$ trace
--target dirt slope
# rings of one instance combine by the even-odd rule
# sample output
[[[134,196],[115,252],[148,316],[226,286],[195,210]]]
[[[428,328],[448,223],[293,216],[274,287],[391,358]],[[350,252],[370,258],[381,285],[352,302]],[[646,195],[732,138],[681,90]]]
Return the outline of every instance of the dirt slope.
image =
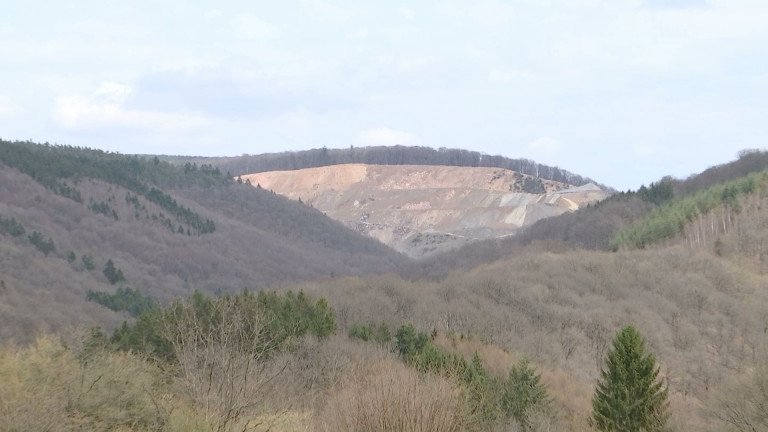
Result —
[[[562,183],[539,179],[500,168],[405,165],[378,165],[348,164],[288,171],[274,171],[241,176],[242,180],[297,200],[325,212],[329,216],[363,233],[370,235],[412,257],[420,257],[461,245],[472,240],[506,236],[543,218],[578,209],[581,205],[599,200],[607,195],[593,183],[574,188]]]

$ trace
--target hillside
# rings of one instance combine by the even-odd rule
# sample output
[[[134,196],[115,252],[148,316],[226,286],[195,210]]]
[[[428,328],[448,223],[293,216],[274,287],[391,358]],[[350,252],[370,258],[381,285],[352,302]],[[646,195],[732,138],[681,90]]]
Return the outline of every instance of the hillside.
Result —
[[[313,295],[325,295],[340,314],[339,324],[343,328],[359,322],[377,323],[383,320],[393,325],[400,322],[411,322],[424,331],[436,330],[450,334],[475,334],[480,339],[514,353],[524,353],[549,371],[564,370],[568,378],[561,377],[554,397],[567,406],[571,398],[590,397],[604,353],[616,329],[627,323],[636,324],[646,336],[670,381],[670,389],[679,430],[703,430],[712,420],[710,412],[701,410],[724,385],[747,374],[761,361],[765,346],[764,328],[768,325],[764,311],[768,301],[764,278],[733,262],[681,246],[660,249],[612,253],[578,250],[555,253],[525,250],[512,257],[468,271],[456,272],[439,282],[405,281],[398,278],[345,279],[336,283],[299,286]],[[584,396],[567,387],[572,381],[587,389]],[[578,414],[583,422],[590,408],[587,403]]]
[[[532,247],[538,250],[551,250],[560,251],[568,249],[609,250],[612,241],[616,235],[638,223],[669,200],[684,200],[710,188],[722,188],[725,183],[735,181],[764,170],[768,167],[768,151],[742,151],[736,160],[718,165],[684,179],[666,177],[634,191],[619,192],[593,205],[589,205],[577,211],[541,220],[524,229],[514,237],[477,242],[421,260],[417,263],[406,263],[401,274],[411,278],[429,277],[439,279],[454,271],[469,270],[479,265],[517,254]]]
[[[578,187],[498,168],[415,165],[378,165],[349,164],[285,171],[274,171],[242,175],[240,179],[260,188],[270,190],[315,208],[355,230],[373,237],[413,258],[435,254],[480,239],[498,238],[515,234],[521,227],[528,226],[541,219],[577,210],[582,206],[604,198],[607,194],[592,183]]]
[[[0,254],[3,264],[0,274],[0,338],[28,339],[39,330],[48,330],[75,323],[115,324],[126,318],[84,300],[88,290],[111,292],[119,286],[130,286],[162,301],[198,290],[210,293],[262,288],[279,282],[382,272],[392,270],[403,258],[377,241],[358,235],[314,210],[266,191],[235,183],[210,166],[176,167],[161,161],[84,149],[0,141]],[[110,259],[125,279],[111,284],[102,272]]]
[[[0,339],[28,342],[40,331],[54,333],[31,344],[9,344],[0,350],[0,373],[13,383],[0,389],[0,420],[22,430],[44,430],[54,418],[63,430],[253,430],[304,431],[368,430],[365,422],[404,421],[413,430],[489,431],[528,430],[592,431],[588,419],[594,386],[615,331],[632,323],[645,337],[669,386],[672,431],[762,430],[763,418],[768,295],[766,269],[768,175],[755,152],[686,180],[667,179],[531,225],[518,235],[501,240],[482,241],[419,261],[410,260],[322,215],[320,210],[262,189],[233,181],[210,165],[177,167],[159,160],[24,143],[1,143],[0,154]],[[373,172],[399,192],[413,179],[456,188],[490,180],[482,176],[461,177],[459,168],[444,169],[443,178],[418,175],[422,167],[385,177],[386,167],[352,166],[345,177],[333,169],[317,170],[301,190],[312,191],[322,172],[337,185],[349,185]],[[111,332],[127,316],[85,300],[88,291],[110,292],[131,286],[161,301],[183,296],[166,309],[153,308]],[[540,377],[551,403],[517,418],[507,404],[522,364]],[[72,331],[70,325],[101,325],[105,330]],[[508,193],[511,184],[498,178],[498,193]],[[440,418],[411,416],[412,407]],[[543,185],[553,194],[561,186],[551,181]],[[311,199],[337,199],[328,192]],[[240,294],[208,297],[194,289],[211,294]]]

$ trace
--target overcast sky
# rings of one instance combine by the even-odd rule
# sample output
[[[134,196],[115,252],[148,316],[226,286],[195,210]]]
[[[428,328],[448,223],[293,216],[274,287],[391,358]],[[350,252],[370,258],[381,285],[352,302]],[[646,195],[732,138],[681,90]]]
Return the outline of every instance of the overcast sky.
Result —
[[[142,0],[120,1],[0,1],[0,138],[30,139],[130,153],[234,155],[315,148],[397,144],[469,149],[556,165],[620,189],[636,188],[669,174],[680,178],[735,158],[738,149],[766,147],[768,116],[768,0],[671,0],[361,1],[299,0],[244,1]]]

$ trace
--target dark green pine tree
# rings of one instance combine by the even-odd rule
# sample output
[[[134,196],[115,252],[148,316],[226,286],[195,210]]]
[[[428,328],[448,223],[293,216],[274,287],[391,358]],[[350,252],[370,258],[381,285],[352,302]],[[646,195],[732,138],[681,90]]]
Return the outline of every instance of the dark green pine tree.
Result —
[[[546,385],[541,382],[541,375],[536,373],[535,367],[531,366],[527,359],[523,359],[517,364],[512,366],[509,372],[509,376],[504,386],[502,398],[502,406],[505,412],[519,422],[526,430],[528,426],[528,416],[531,410],[545,410],[549,409],[551,401],[548,395]]]
[[[109,259],[106,264],[103,273],[108,280],[112,285],[116,284],[117,282],[125,280],[123,273],[120,269],[116,268],[113,261]]]
[[[645,353],[645,341],[638,331],[630,325],[619,331],[613,342],[612,350],[608,354],[606,360],[606,368],[602,370],[592,402],[593,407],[592,422],[598,430],[608,432],[649,432],[662,430],[668,418],[668,391],[663,379],[659,379],[659,371],[653,353]]]

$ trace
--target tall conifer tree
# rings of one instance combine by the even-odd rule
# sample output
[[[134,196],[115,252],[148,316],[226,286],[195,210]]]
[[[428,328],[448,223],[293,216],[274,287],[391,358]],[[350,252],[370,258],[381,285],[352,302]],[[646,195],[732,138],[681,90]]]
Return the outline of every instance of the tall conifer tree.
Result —
[[[659,379],[659,371],[653,353],[645,353],[645,340],[633,326],[627,326],[619,331],[613,342],[612,350],[608,354],[606,360],[606,368],[602,370],[592,402],[593,408],[592,421],[598,430],[608,432],[649,432],[662,430],[668,418],[668,405],[667,400],[668,392],[663,379]]]

